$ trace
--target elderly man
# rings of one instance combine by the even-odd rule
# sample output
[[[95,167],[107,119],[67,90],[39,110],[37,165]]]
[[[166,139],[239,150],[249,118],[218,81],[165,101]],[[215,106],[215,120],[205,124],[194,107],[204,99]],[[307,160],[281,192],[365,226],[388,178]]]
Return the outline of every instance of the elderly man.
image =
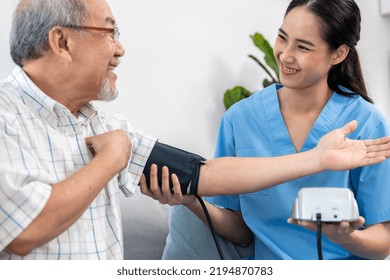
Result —
[[[117,95],[115,70],[125,50],[118,40],[119,32],[115,19],[105,0],[21,0],[16,9],[11,31],[11,54],[16,66],[8,78],[0,82],[0,259],[123,259],[123,245],[119,203],[120,191],[129,196],[139,184],[145,164],[155,144],[156,139],[131,127],[125,118],[119,115],[107,115],[90,102],[96,100],[113,100]],[[245,192],[261,189],[283,181],[328,169],[346,169],[380,162],[390,155],[388,142],[390,138],[373,141],[351,141],[344,136],[354,129],[357,123],[351,123],[343,128],[333,132],[316,148],[308,152],[282,158],[260,159],[242,159],[236,158],[211,160],[202,166],[199,182],[199,195],[209,195]],[[229,182],[239,183],[243,189],[228,189]],[[173,176],[176,189],[178,185],[177,177]],[[157,172],[154,165],[151,172]]]
[[[138,184],[145,162],[155,142],[154,138],[133,129],[125,119],[119,116],[107,116],[92,105],[90,100],[113,100],[117,95],[115,69],[125,52],[118,39],[119,33],[114,17],[105,1],[94,0],[84,1],[38,1],[22,0],[15,12],[10,41],[12,58],[18,66],[1,85],[1,145],[6,151],[1,151],[0,191],[2,212],[1,223],[0,259],[23,256],[27,259],[123,259],[123,250],[118,195],[121,188],[126,194],[131,193]],[[13,216],[4,218],[4,212]]]

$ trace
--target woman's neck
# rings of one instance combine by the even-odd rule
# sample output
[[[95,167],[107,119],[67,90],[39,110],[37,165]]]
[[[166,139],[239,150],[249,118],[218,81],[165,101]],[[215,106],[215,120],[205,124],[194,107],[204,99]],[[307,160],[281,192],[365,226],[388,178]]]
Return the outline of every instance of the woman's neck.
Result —
[[[314,87],[303,89],[293,89],[284,87],[278,90],[278,95],[280,107],[281,111],[298,114],[307,114],[320,113],[330,98],[332,94],[332,90],[327,86],[326,87],[322,86],[323,87]]]

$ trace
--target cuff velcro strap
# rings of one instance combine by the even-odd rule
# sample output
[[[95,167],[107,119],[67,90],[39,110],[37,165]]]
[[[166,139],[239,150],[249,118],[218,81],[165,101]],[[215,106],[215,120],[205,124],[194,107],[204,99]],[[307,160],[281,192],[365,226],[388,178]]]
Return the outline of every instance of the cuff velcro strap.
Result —
[[[158,142],[157,141],[147,161],[143,171],[145,175],[148,187],[150,186],[150,168],[152,164],[156,164],[158,168],[158,183],[161,188],[162,184],[162,166],[168,166],[170,177],[169,181],[171,189],[173,193],[173,184],[171,178],[172,173],[177,174],[181,187],[182,194],[197,194],[198,184],[200,172],[200,166],[206,162],[206,159],[200,156],[174,147]]]

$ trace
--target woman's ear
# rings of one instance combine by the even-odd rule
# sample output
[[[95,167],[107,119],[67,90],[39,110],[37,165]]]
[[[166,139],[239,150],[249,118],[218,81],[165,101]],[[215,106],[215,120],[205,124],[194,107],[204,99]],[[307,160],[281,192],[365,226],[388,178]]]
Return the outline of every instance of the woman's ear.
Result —
[[[332,63],[334,65],[336,65],[344,61],[348,54],[349,53],[350,47],[344,44],[340,46],[339,47],[334,53],[334,55]]]
[[[54,54],[62,57],[68,60],[72,60],[72,58],[69,51],[68,44],[68,36],[67,32],[64,32],[63,28],[59,27],[53,27],[49,32],[48,37],[48,41],[49,47]]]

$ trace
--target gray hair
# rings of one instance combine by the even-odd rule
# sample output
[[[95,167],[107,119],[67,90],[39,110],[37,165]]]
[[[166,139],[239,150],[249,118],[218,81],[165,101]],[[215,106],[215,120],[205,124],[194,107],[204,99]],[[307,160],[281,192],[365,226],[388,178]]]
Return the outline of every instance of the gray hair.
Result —
[[[40,58],[48,49],[48,32],[55,26],[83,25],[87,15],[88,9],[86,1],[82,0],[20,0],[14,13],[13,18],[10,36],[10,51],[13,61],[18,65],[22,66],[25,60]]]

